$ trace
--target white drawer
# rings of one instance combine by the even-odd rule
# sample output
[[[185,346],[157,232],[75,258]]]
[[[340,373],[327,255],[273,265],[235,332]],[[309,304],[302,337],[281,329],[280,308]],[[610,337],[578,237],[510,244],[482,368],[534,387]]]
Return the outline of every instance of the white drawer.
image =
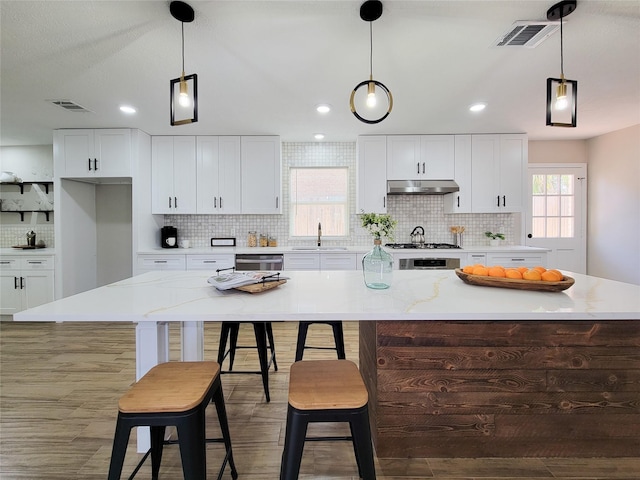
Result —
[[[186,270],[186,264],[185,255],[138,255],[137,260],[137,265],[139,270],[149,271],[150,270]]]
[[[357,268],[356,263],[357,255],[355,254],[322,253],[320,256],[320,264],[321,270],[356,270]]]
[[[46,257],[31,257],[22,259],[22,268],[25,270],[54,270],[54,264],[53,257],[48,256]]]
[[[0,268],[4,271],[21,270],[21,259],[16,257],[2,257],[0,260]]]
[[[284,270],[320,270],[320,255],[317,253],[311,253],[299,254],[285,254],[284,263]]]
[[[187,270],[210,270],[214,271],[218,269],[225,269],[234,267],[235,263],[235,254],[220,254],[218,255],[186,255],[186,266]]]

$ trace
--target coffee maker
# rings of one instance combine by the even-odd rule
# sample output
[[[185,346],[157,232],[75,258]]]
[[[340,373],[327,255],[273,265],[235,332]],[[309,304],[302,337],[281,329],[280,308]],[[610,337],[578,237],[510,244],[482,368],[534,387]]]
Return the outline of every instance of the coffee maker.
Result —
[[[162,248],[178,248],[178,243],[177,228],[170,226],[166,226],[161,228],[161,244]]]

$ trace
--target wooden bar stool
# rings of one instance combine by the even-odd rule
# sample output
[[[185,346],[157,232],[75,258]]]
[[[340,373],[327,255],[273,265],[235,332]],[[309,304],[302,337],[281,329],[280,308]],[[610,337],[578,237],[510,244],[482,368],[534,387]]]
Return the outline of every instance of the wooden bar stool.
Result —
[[[284,449],[281,463],[280,480],[294,480],[298,478],[305,440],[352,440],[359,474],[365,480],[376,480],[368,413],[368,394],[358,368],[353,362],[345,360],[298,361],[291,366],[290,375],[287,420]],[[308,424],[312,422],[348,422],[351,430],[351,437],[306,437]]]
[[[304,350],[307,349],[330,350],[336,350],[338,359],[345,359],[346,357],[345,353],[343,327],[341,321],[321,321],[305,322],[301,321],[299,323],[296,350],[295,361],[301,361],[303,358]],[[332,326],[335,345],[335,347],[309,346],[306,346],[306,339],[309,327],[312,324],[324,324]]]
[[[224,359],[229,355],[229,370],[222,370],[221,374],[261,374],[266,401],[270,402],[269,384],[268,373],[272,363],[276,372],[278,369],[276,360],[274,340],[271,322],[222,322],[218,353],[218,364],[223,365]],[[236,349],[249,349],[257,349],[260,366],[260,371],[233,371]],[[241,346],[237,345],[240,323],[252,323],[256,342],[256,346]],[[230,347],[226,349],[228,338]],[[271,351],[269,355],[267,350]]]
[[[235,480],[238,476],[234,462],[224,400],[220,378],[220,365],[215,362],[168,362],[155,366],[126,392],[119,400],[119,409],[108,476],[108,480],[119,480],[122,470],[131,428],[141,426],[151,426],[151,447],[139,463],[129,479],[134,477],[148,456],[151,455],[152,469],[152,479],[158,478],[164,443],[179,443],[184,480],[201,480],[206,478],[206,442],[224,442],[226,453],[217,478],[220,480],[228,463],[231,469],[231,476]],[[212,400],[215,404],[223,438],[206,440],[205,431],[205,409]],[[178,435],[178,441],[164,441],[166,426],[176,426]]]

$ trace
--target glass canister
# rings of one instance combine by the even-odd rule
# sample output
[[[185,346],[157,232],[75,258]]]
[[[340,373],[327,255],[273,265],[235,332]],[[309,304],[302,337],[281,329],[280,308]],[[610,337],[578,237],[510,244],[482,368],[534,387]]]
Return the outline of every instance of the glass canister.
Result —
[[[268,239],[268,246],[271,247],[277,247],[277,240],[275,236],[269,236]]]
[[[263,234],[260,234],[259,239],[259,246],[262,247],[267,247],[268,245],[268,239],[267,235]]]
[[[250,247],[257,247],[258,242],[257,241],[257,232],[255,231],[249,231],[248,233],[247,246]]]

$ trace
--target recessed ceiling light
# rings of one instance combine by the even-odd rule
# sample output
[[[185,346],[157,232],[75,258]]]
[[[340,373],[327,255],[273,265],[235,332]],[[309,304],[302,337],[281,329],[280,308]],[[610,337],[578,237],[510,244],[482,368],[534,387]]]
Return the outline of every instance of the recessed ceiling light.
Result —
[[[325,135],[321,133],[318,133],[314,135],[314,138],[317,140],[321,140],[325,138]]]
[[[331,106],[327,104],[320,104],[316,106],[316,108],[317,112],[322,113],[327,113],[331,110]]]
[[[120,110],[124,113],[128,114],[132,114],[136,113],[136,109],[134,107],[127,105],[122,105],[121,107],[120,105]]]
[[[476,104],[472,104],[469,108],[470,111],[475,112],[479,112],[485,109],[487,105],[486,103],[474,103]]]

